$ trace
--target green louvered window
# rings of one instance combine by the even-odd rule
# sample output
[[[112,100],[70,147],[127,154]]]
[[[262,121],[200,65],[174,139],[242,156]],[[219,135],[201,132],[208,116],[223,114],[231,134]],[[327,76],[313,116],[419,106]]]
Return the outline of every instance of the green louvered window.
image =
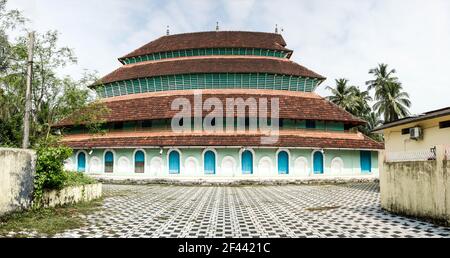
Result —
[[[104,98],[149,92],[156,92],[174,90],[209,89],[263,89],[308,92],[314,91],[320,81],[316,79],[294,76],[259,73],[210,73],[208,74],[188,74],[161,76],[122,81],[97,86],[95,90],[100,98]]]
[[[257,56],[263,56],[283,58],[287,58],[288,52],[263,49],[241,48],[209,48],[205,49],[198,49],[180,50],[167,52],[163,52],[123,59],[124,64],[130,64],[142,62],[159,60],[163,59],[184,57],[201,56],[224,55],[238,55],[242,56],[246,55]]]

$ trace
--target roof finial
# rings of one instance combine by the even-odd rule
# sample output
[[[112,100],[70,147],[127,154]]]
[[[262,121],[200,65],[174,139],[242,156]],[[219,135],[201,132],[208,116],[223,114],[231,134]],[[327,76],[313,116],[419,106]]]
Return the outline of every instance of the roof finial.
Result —
[[[220,30],[219,23],[217,20],[216,25],[216,31],[219,31]]]
[[[278,34],[278,24],[276,24],[275,31],[276,34]]]
[[[166,34],[168,37],[170,34],[170,27],[171,26],[167,25],[167,29]]]

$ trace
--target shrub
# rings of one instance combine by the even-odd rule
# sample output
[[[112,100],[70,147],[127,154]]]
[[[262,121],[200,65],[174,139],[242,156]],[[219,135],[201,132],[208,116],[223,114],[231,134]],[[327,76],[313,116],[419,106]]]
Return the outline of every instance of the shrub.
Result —
[[[76,186],[92,184],[96,183],[96,180],[93,179],[89,177],[82,173],[74,172],[64,172],[64,173],[66,176],[66,181],[64,186]]]
[[[64,187],[68,177],[67,173],[64,172],[64,163],[72,154],[72,150],[67,147],[57,145],[41,144],[37,149],[37,155],[36,170],[35,183],[34,198],[36,204],[40,203],[44,189],[60,189]]]
[[[36,145],[37,152],[36,173],[35,179],[34,202],[33,201],[35,208],[39,208],[44,190],[59,190],[68,186],[76,186],[96,183],[97,182],[81,173],[75,172],[68,172],[64,170],[64,163],[73,153],[72,149],[58,144],[58,138],[50,137]]]

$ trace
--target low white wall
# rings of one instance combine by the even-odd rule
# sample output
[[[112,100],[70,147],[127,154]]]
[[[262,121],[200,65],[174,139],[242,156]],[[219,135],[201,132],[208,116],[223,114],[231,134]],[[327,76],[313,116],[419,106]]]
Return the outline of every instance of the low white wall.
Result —
[[[34,186],[34,179],[36,156],[34,151],[15,149],[0,148],[0,215],[29,208],[31,205]]]
[[[54,207],[72,204],[91,201],[100,198],[102,195],[102,184],[93,184],[89,185],[69,187],[60,190],[55,190],[44,192],[42,200],[42,205],[45,207]]]

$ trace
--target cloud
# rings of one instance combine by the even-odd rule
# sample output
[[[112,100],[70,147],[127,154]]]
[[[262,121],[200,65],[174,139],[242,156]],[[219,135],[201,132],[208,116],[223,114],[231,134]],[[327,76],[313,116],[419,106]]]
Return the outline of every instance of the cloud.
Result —
[[[83,68],[99,71],[102,75],[110,72],[118,66],[117,58],[152,40],[165,34],[166,26],[170,25],[172,34],[196,31],[214,30],[216,21],[220,21],[221,30],[251,30],[273,32],[276,23],[285,30],[283,34],[290,48],[295,50],[294,60],[329,78],[317,92],[322,95],[326,95],[325,86],[334,84],[333,79],[343,77],[350,79],[353,84],[364,86],[365,81],[369,80],[368,70],[382,62],[388,63],[392,68],[396,68],[406,91],[410,93],[414,104],[412,111],[417,113],[450,105],[450,79],[447,75],[450,64],[450,0],[433,0],[425,2],[418,0],[344,0],[286,1],[253,0],[219,1],[195,0],[178,1],[122,0],[86,0],[72,1],[40,0],[30,4],[30,0],[14,0],[9,3],[10,7],[24,9],[26,15],[33,19],[33,26],[40,31],[56,28],[61,34],[61,44],[73,47],[79,58],[79,66],[67,68],[66,72],[76,77],[80,75]]]

